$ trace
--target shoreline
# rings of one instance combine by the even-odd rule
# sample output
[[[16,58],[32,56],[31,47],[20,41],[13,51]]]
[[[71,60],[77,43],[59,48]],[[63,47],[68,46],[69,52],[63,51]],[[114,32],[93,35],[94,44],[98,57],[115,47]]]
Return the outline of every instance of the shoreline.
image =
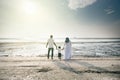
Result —
[[[15,61],[15,60],[19,61],[17,60],[22,61],[42,61],[40,60],[44,61],[45,59],[45,61],[50,60],[52,61],[51,57],[50,59],[46,59],[48,58],[44,56],[42,57],[33,57],[29,56],[31,57],[27,56],[29,57],[23,56],[13,56],[11,57],[0,57],[0,62],[5,60],[6,61]],[[85,61],[90,60],[90,61],[93,60],[118,60],[119,62],[120,58],[120,57],[84,57],[76,56],[78,57],[73,57],[68,61],[77,60],[87,60]],[[58,57],[53,57],[54,59],[52,60],[59,60]],[[61,60],[65,61],[64,60],[63,57]]]

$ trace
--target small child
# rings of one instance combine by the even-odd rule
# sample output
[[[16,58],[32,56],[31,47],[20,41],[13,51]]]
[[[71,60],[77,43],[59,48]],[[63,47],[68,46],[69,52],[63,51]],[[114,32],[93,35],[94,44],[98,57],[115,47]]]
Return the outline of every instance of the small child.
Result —
[[[60,45],[57,50],[58,50],[58,59],[61,60],[61,56],[62,56],[61,52],[63,49],[62,50]]]

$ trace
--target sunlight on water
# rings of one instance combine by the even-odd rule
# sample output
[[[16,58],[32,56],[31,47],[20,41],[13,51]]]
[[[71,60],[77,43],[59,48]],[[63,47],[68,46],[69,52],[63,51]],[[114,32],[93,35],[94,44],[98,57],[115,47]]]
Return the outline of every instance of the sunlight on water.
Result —
[[[91,56],[120,56],[120,39],[71,39],[72,43],[72,55]],[[1,41],[0,46],[0,56],[45,56],[47,55],[47,51],[46,44],[47,39],[40,39],[40,40],[35,42],[34,40],[30,41],[31,40],[13,40],[9,39],[11,40],[0,40]],[[59,47],[59,44],[62,48],[64,44],[64,39],[60,38],[62,39],[55,39],[56,42]],[[55,50],[54,55],[56,56],[57,54],[57,50]],[[64,51],[62,53],[64,56]]]

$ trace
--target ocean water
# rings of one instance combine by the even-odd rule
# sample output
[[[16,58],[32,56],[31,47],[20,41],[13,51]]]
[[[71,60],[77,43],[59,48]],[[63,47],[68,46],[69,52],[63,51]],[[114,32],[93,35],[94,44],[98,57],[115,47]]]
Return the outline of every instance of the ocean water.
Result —
[[[84,56],[120,56],[120,39],[118,38],[71,38],[72,46],[72,53],[73,57],[75,55],[79,56],[77,55]],[[27,40],[11,39],[0,39],[0,56],[45,56],[47,55],[47,51],[46,44],[47,39],[33,40]],[[64,47],[64,39],[62,38],[58,38],[54,40],[58,46]],[[57,51],[55,48],[54,55],[55,56],[57,56]],[[62,52],[62,53],[64,57],[64,49]]]

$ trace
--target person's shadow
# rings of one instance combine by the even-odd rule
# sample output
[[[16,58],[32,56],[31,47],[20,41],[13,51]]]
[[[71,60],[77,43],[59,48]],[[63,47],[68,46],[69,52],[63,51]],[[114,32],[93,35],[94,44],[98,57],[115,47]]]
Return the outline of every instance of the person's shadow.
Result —
[[[64,70],[66,70],[72,72],[76,74],[79,74],[79,71],[77,71],[72,67],[70,65],[70,61],[60,62],[62,61],[54,61],[54,64],[60,68]]]
[[[71,60],[71,61],[67,61],[63,62],[59,61],[54,61],[54,64],[60,68],[64,70],[66,70],[77,74],[88,73],[107,73],[116,74],[120,74],[120,71],[112,71],[99,67],[95,66],[92,64],[86,62],[82,62],[75,60]],[[70,62],[75,63],[88,68],[88,70],[83,70],[79,71],[81,70],[77,70],[69,65],[71,64],[69,63],[72,63]]]

